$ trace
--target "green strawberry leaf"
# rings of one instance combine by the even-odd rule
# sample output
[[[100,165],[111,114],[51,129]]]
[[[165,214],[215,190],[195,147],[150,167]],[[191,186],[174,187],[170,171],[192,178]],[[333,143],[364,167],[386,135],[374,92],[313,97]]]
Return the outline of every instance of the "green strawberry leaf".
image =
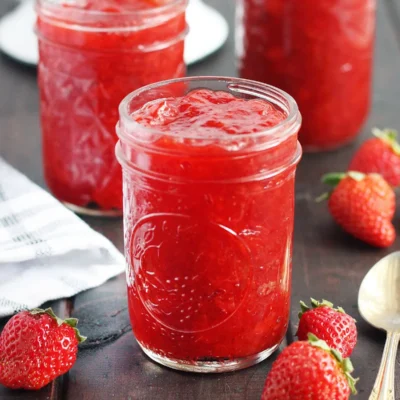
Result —
[[[340,183],[340,181],[346,177],[346,173],[328,173],[322,176],[322,183],[335,187],[336,186]]]
[[[317,308],[323,306],[330,307],[328,308],[333,308],[333,303],[323,299],[321,302],[313,298],[311,298],[311,303],[313,308]]]
[[[78,329],[77,330],[78,319],[74,318],[68,318],[64,320],[60,318],[55,314],[51,308],[48,308],[44,310],[39,308],[36,308],[30,311],[31,316],[32,315],[41,315],[46,314],[56,321],[58,326],[60,326],[64,323],[68,325],[73,328],[77,338],[78,342],[79,343],[85,342],[84,341],[88,338],[86,337],[81,335]]]
[[[343,359],[343,358],[340,352],[334,349],[331,349],[325,341],[318,339],[318,337],[313,334],[309,333],[308,336],[308,340],[311,345],[317,348],[327,351],[334,357],[343,373],[345,376],[352,394],[357,395],[356,384],[359,379],[354,378],[351,374],[354,370],[354,368],[350,359],[350,358]]]
[[[390,146],[395,154],[400,156],[400,145],[397,140],[398,134],[396,130],[388,128],[386,128],[382,130],[378,128],[373,128],[372,132],[374,136],[378,138],[384,142],[389,146]]]
[[[303,301],[300,302],[300,306],[301,310],[298,314],[299,318],[307,311],[318,308],[319,307],[327,307],[331,308],[336,311],[341,313],[345,313],[344,308],[340,307],[335,308],[333,303],[326,300],[319,301],[315,299],[311,298],[311,307],[307,306]]]
[[[325,350],[329,352],[332,350],[324,340],[320,340],[317,336],[311,333],[308,333],[308,340],[310,344],[314,347],[316,347]]]
[[[322,183],[326,184],[333,187],[333,189],[346,177],[350,177],[355,180],[360,181],[364,179],[366,175],[359,172],[353,171],[349,171],[351,172],[343,173],[330,173],[323,175],[322,180],[321,178]],[[329,199],[329,198],[332,193],[332,191],[325,193],[316,198],[316,202],[321,202]]]
[[[305,302],[301,301],[300,302],[300,306],[301,310],[298,315],[299,317],[300,318],[305,312],[310,310],[310,307],[307,306]]]

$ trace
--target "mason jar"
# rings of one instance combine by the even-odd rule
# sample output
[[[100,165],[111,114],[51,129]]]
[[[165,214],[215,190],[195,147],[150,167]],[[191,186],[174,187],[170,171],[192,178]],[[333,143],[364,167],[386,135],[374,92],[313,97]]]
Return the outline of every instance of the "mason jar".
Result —
[[[168,0],[161,6],[149,6],[147,2],[135,2],[129,6],[102,0],[37,0],[36,6],[40,56],[39,69],[40,104],[43,139],[43,155],[45,179],[50,190],[59,200],[75,211],[93,215],[109,215],[122,214],[122,177],[120,167],[115,159],[114,152],[116,142],[115,125],[118,120],[118,105],[128,92],[157,81],[185,76],[184,51],[184,40],[186,33],[185,10],[188,0]]]
[[[276,349],[284,337],[288,325],[291,289],[292,249],[295,171],[301,156],[301,148],[297,140],[301,117],[294,99],[279,89],[261,83],[232,78],[208,77],[195,77],[167,81],[147,86],[132,93],[120,104],[120,119],[116,129],[119,137],[116,153],[123,170],[125,251],[126,256],[129,311],[134,334],[143,351],[156,362],[175,369],[197,372],[223,372],[244,368],[264,360]],[[236,134],[215,134],[215,129],[205,130],[195,129],[200,122],[207,127],[229,126],[230,111],[217,120],[209,119],[206,111],[188,130],[179,130],[179,124],[160,128],[150,119],[146,125],[133,118],[146,110],[157,118],[168,120],[172,114],[167,103],[172,99],[185,97],[189,100],[179,109],[198,116],[200,112],[190,105],[191,99],[199,105],[210,92],[226,97],[227,103],[233,99],[243,99],[242,108],[234,117],[239,124],[242,117],[255,103],[266,102],[281,113],[283,120],[267,129]],[[213,112],[219,112],[216,104]]]
[[[331,150],[351,142],[360,131],[369,113],[371,96],[371,85],[375,24],[376,0],[237,0],[237,16],[236,31],[237,57],[240,76],[274,85],[290,93],[296,99],[303,116],[303,124],[299,136],[303,149],[310,151]]]

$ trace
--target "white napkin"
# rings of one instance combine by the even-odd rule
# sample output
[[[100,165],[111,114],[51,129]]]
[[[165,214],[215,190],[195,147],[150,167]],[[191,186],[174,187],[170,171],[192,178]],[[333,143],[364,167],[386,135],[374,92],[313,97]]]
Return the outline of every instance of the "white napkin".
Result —
[[[0,158],[0,318],[23,309],[30,309],[38,306],[47,301],[73,296],[80,292],[100,285],[124,271],[124,257],[108,239],[96,232],[49,194],[13,168]]]

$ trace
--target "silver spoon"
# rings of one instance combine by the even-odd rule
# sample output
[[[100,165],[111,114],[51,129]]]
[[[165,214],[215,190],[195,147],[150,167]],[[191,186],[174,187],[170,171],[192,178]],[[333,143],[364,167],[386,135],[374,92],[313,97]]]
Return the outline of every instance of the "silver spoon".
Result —
[[[396,355],[400,337],[400,251],[391,254],[376,263],[364,278],[359,291],[358,300],[358,305],[360,313],[365,320],[375,327],[387,331],[387,337],[380,368],[371,394],[368,400],[395,400],[394,378]]]

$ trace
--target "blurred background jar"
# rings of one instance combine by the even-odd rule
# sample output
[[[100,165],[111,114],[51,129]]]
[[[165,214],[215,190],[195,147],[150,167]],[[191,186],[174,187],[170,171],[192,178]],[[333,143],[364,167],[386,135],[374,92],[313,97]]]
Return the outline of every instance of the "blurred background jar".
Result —
[[[156,0],[137,0],[133,2],[109,0],[37,0],[37,31],[39,39],[39,79],[45,179],[52,193],[65,204],[75,211],[93,215],[107,215],[122,214],[122,183],[121,170],[115,158],[114,151],[117,140],[115,126],[118,120],[118,105],[128,92],[157,81],[185,76],[184,41],[187,30],[185,15],[187,0],[172,0],[161,3]]]
[[[239,72],[241,77],[264,82],[274,85],[286,91],[295,98],[303,116],[303,124],[299,138],[305,151],[318,151],[334,149],[351,142],[359,132],[368,115],[370,106],[373,51],[375,28],[376,0],[237,0],[237,28],[236,37]]]

